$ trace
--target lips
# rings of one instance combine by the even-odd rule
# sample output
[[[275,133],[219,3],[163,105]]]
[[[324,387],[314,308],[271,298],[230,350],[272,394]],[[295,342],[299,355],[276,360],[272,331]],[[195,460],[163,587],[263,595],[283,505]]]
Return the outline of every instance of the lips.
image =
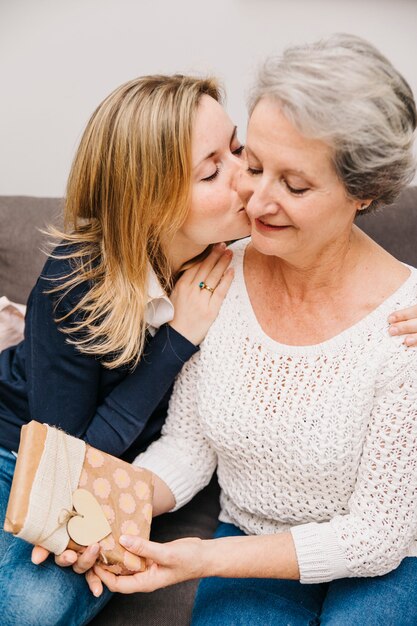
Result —
[[[286,229],[290,228],[290,225],[277,225],[269,224],[265,222],[258,218],[256,218],[255,221],[256,226],[259,230],[278,231],[282,231]]]

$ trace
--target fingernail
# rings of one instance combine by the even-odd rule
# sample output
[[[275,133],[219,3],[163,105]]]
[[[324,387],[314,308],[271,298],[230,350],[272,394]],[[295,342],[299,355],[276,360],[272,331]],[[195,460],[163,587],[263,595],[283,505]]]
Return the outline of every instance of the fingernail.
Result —
[[[95,597],[99,597],[101,595],[101,591],[99,587],[94,587],[93,589],[93,593]]]
[[[121,543],[127,547],[132,546],[134,541],[134,540],[131,536],[123,535],[120,538],[120,543]]]
[[[39,557],[33,556],[31,558],[32,563],[36,565],[38,565],[40,562]]]
[[[97,555],[100,549],[100,547],[97,543],[90,548],[92,556],[93,555]]]
[[[226,248],[226,244],[223,242],[219,244],[220,249],[225,250]]]
[[[391,314],[388,318],[388,322],[390,323],[394,323],[396,320],[396,316],[393,314]]]
[[[389,329],[390,336],[391,335],[398,335],[399,333],[399,331],[397,327],[393,326],[392,325]]]

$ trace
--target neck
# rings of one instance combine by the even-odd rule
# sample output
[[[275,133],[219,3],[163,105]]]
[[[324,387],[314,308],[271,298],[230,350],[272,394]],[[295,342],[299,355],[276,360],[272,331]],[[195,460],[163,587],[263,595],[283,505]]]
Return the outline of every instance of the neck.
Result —
[[[184,264],[200,254],[205,250],[207,246],[194,243],[185,237],[181,233],[177,233],[168,245],[168,258],[171,264],[173,274],[175,274],[182,268]]]
[[[352,275],[359,262],[361,255],[360,251],[361,247],[360,243],[361,237],[355,229],[345,238],[327,244],[322,250],[307,255],[302,259],[286,259],[270,256],[265,256],[264,261],[273,282],[279,281],[284,291],[292,301],[315,301],[324,297],[328,293],[333,294],[344,286],[346,282]]]

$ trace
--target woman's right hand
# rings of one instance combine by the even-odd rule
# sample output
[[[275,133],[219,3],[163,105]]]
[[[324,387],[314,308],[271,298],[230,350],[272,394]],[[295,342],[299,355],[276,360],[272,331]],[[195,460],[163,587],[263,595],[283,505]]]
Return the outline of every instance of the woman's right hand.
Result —
[[[215,320],[232,281],[234,273],[232,268],[229,268],[233,253],[224,243],[216,245],[210,253],[202,262],[195,265],[185,271],[177,282],[171,295],[171,300],[174,306],[175,312],[174,319],[169,323],[173,328],[191,342],[197,345],[201,343],[211,325]],[[213,292],[206,288],[200,289],[200,282],[213,289]]]

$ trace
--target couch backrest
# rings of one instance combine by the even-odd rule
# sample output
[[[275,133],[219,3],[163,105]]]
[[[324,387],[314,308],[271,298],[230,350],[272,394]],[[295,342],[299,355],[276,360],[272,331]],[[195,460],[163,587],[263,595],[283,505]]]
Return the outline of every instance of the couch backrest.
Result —
[[[46,260],[45,249],[47,249],[48,237],[40,231],[50,224],[62,224],[62,200],[57,198],[40,198],[21,196],[0,196],[0,296],[5,295],[13,302],[26,303],[29,294],[39,275]]]
[[[44,229],[49,223],[62,224],[62,200],[57,198],[39,198],[19,196],[0,196],[0,296],[5,295],[12,301],[25,303],[45,261],[45,255],[41,248],[46,248],[47,238],[39,229]],[[401,195],[396,203],[377,212],[357,218],[357,224],[381,245],[399,259],[417,267],[417,187],[409,187]]]
[[[413,266],[417,267],[417,187],[413,186],[404,190],[395,204],[382,208],[374,213],[366,214],[357,218],[356,222],[358,226],[394,256],[400,260]]]

